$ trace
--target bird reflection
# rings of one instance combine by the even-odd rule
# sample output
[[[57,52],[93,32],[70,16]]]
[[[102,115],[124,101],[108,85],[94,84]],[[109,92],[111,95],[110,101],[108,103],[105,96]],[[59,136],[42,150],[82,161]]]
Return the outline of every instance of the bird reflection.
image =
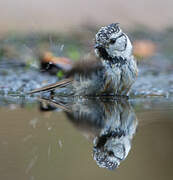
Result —
[[[108,169],[113,170],[117,168],[123,160],[125,160],[131,148],[131,142],[136,131],[137,125],[137,119],[135,114],[128,100],[124,99],[116,99],[112,100],[108,99],[75,99],[69,103],[63,103],[63,100],[59,101],[49,100],[49,107],[55,106],[54,107],[62,108],[65,112],[68,118],[72,123],[74,125],[84,133],[86,137],[89,137],[93,142],[93,157],[99,167]]]

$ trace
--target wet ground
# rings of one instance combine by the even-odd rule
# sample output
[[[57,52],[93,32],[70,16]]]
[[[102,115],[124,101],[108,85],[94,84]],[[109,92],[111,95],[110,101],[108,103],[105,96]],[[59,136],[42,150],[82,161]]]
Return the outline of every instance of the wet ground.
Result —
[[[31,68],[23,67],[15,62],[11,62],[5,61],[7,62],[2,62],[0,65],[0,94],[3,95],[10,95],[14,96],[18,94],[18,95],[22,95],[32,90],[46,85],[49,84],[57,82],[60,79],[56,76],[52,76],[48,74],[42,73],[36,68]],[[148,65],[147,66],[143,65],[139,65],[139,72],[137,80],[133,86],[130,95],[135,97],[137,96],[141,97],[152,96],[162,96],[167,97],[172,96],[173,92],[173,74],[171,70],[170,70],[166,72],[159,67],[153,68]]]
[[[52,100],[50,99],[40,99],[40,96],[25,96],[24,93],[36,88],[58,81],[61,77],[40,71],[38,57],[34,52],[40,48],[37,40],[31,38],[18,41],[14,38],[10,38],[2,41],[0,49],[0,178],[5,180],[12,179],[46,180],[51,179],[121,179],[172,179],[173,175],[172,169],[173,163],[172,153],[173,149],[173,77],[172,46],[169,42],[173,34],[169,29],[170,35],[165,36],[162,32],[162,38],[155,38],[151,33],[146,37],[151,37],[154,43],[162,42],[159,46],[160,51],[142,61],[138,61],[139,73],[138,78],[132,88],[129,99],[121,99],[117,97],[106,99],[99,99],[69,98]],[[70,39],[70,45],[66,40],[64,53],[58,52],[74,60],[79,59],[86,50],[75,40]],[[141,39],[147,35],[143,32],[130,33],[133,38]],[[87,44],[86,39],[80,39],[83,46]],[[41,42],[47,43],[48,40],[44,37]],[[49,51],[58,47],[50,46]],[[62,49],[60,44],[57,49]]]

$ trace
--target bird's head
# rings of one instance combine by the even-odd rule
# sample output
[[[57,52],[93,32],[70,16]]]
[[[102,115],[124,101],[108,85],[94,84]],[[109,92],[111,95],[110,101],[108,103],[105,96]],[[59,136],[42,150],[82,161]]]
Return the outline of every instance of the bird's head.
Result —
[[[96,162],[99,166],[99,167],[106,168],[113,170],[117,168],[120,164],[122,160],[123,162],[126,158],[131,148],[131,141],[129,138],[128,134],[126,134],[122,131],[124,133],[118,132],[120,133],[114,132],[106,134],[103,135],[94,139],[94,144],[93,155]]]
[[[95,43],[94,47],[95,49],[95,53],[97,57],[106,60],[108,60],[112,58],[121,57],[124,59],[126,59],[131,56],[132,52],[132,45],[127,35],[125,33],[124,34],[120,28],[118,23],[114,23],[107,26],[101,28],[98,32],[95,37]]]

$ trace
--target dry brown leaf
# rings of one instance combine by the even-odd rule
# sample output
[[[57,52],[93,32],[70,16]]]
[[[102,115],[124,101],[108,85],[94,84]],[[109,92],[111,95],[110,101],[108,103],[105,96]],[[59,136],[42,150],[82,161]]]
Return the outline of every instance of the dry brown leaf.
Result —
[[[138,40],[134,42],[133,45],[134,49],[133,50],[134,57],[135,55],[136,57],[141,59],[150,57],[154,55],[156,51],[156,46],[152,41],[148,40]]]

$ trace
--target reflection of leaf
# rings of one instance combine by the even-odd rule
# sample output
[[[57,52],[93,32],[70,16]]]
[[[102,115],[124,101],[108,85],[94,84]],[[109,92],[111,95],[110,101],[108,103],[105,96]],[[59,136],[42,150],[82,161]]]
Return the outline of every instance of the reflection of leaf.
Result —
[[[57,77],[60,78],[61,78],[65,75],[64,74],[60,69],[57,73]]]

